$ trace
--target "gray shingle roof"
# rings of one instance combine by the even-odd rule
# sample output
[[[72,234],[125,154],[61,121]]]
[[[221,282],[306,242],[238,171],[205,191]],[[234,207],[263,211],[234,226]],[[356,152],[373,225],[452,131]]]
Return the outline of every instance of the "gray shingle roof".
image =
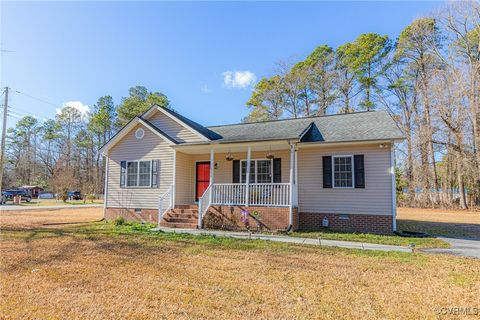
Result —
[[[351,141],[382,140],[403,139],[404,135],[390,115],[385,111],[371,111],[346,114],[331,115],[316,117],[310,117],[294,119],[240,124],[208,127],[208,130],[218,135],[217,139],[212,139],[221,142],[237,142],[235,141],[294,139],[299,138],[304,133],[301,142],[334,142]]]

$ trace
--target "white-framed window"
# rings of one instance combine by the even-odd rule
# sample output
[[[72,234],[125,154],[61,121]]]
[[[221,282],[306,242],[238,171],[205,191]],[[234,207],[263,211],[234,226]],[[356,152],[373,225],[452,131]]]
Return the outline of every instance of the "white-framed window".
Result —
[[[127,187],[151,187],[151,161],[129,161],[126,165]]]
[[[252,159],[250,162],[250,183],[273,183],[273,160],[265,159]],[[241,160],[241,168],[240,183],[246,183],[246,170],[247,160]]]
[[[353,176],[354,168],[353,155],[347,155],[345,156],[334,156],[332,157],[333,187],[336,188],[353,188],[354,184],[354,174]]]

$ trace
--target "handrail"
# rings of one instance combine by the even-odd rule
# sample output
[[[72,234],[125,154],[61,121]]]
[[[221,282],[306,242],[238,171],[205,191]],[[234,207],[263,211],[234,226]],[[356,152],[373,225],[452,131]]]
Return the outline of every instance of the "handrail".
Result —
[[[159,200],[158,221],[158,225],[160,228],[160,224],[166,212],[173,208],[173,186],[170,186],[166,192],[162,195],[160,196]],[[169,201],[168,202],[168,203],[165,202]]]
[[[201,229],[202,227],[204,214],[207,212],[209,207],[210,207],[212,200],[212,194],[211,192],[212,188],[212,184],[209,184],[208,188],[204,191],[203,195],[199,198],[198,203],[198,228]]]
[[[290,197],[289,197],[291,185],[290,183],[253,183],[248,185],[248,203],[246,203],[247,185],[245,184],[233,183],[216,183],[212,185],[211,196],[212,199],[210,204],[217,205],[241,205],[264,206],[286,207],[290,205]]]

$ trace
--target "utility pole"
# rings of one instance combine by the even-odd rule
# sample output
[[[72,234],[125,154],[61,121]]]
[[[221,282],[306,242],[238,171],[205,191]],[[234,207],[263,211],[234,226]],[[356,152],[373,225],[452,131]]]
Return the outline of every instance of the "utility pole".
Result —
[[[8,98],[9,88],[5,86],[5,98],[4,102],[3,119],[2,134],[1,141],[0,162],[0,191],[1,193],[3,179],[4,167],[5,148],[6,132],[7,121],[8,103]]]

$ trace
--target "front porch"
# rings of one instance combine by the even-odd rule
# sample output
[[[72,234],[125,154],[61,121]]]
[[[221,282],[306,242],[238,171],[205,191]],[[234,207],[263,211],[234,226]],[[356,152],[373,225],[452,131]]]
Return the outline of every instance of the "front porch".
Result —
[[[203,228],[207,212],[219,216],[230,221],[241,220],[241,225],[249,224],[248,219],[258,225],[251,213],[261,213],[275,228],[284,229],[292,228],[294,224],[294,210],[297,206],[296,160],[297,156],[296,145],[284,141],[267,144],[263,143],[239,144],[191,145],[179,146],[175,148],[174,164],[174,182],[168,191],[160,197],[159,206],[159,221],[161,222],[169,211],[185,206],[192,208],[198,208],[195,213],[197,221],[196,228]],[[283,221],[280,223],[272,223],[276,221]]]

